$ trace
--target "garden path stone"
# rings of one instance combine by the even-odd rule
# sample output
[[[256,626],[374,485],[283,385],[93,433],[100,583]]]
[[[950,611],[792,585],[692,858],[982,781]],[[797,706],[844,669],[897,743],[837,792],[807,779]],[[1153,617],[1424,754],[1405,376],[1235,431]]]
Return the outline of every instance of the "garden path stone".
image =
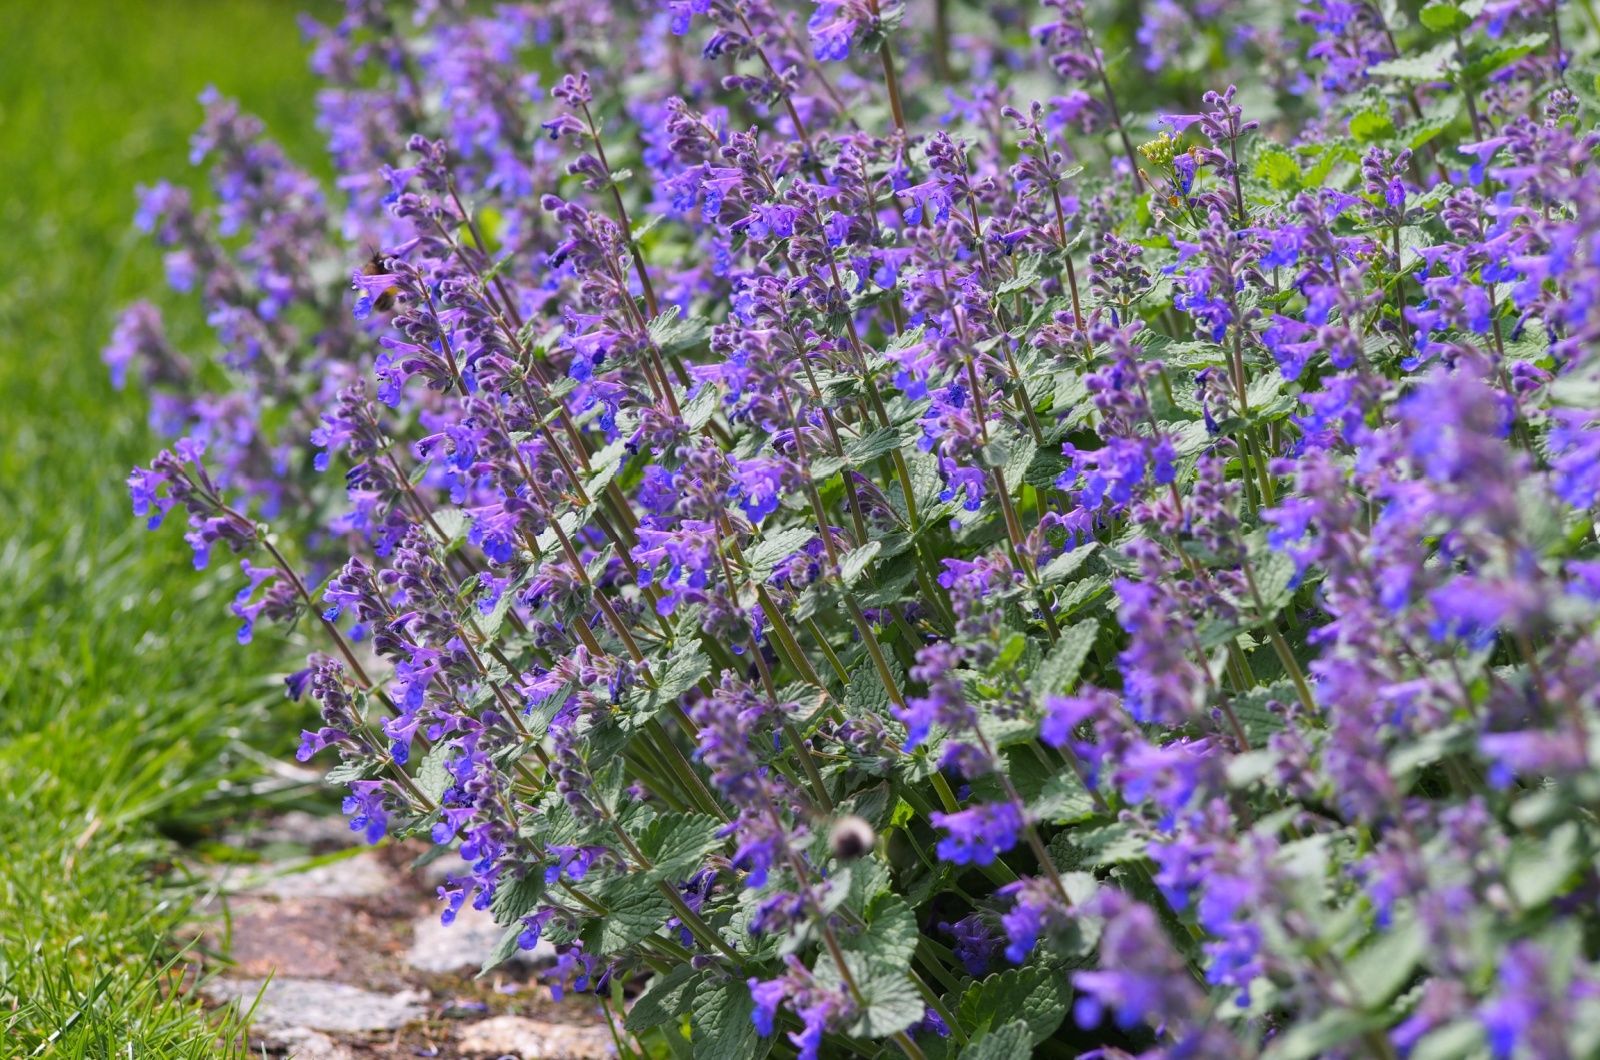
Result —
[[[439,973],[462,971],[475,975],[496,947],[505,929],[495,923],[491,913],[466,904],[458,913],[455,921],[448,926],[441,923],[437,912],[422,916],[414,920],[412,945],[406,959],[410,967],[422,972]],[[542,965],[555,960],[554,947],[542,939],[538,948],[532,952],[520,951],[517,960],[527,964]]]
[[[445,873],[466,868],[456,857],[414,867],[425,845],[402,843],[367,849],[306,869],[306,852],[322,853],[352,845],[341,819],[287,814],[241,827],[223,841],[265,859],[255,863],[201,867],[219,886],[219,898],[205,905],[215,913],[225,901],[232,922],[230,964],[201,988],[213,1002],[250,1006],[264,983],[268,984],[250,1033],[250,1046],[266,1055],[311,1060],[395,1060],[422,1055],[446,1057],[610,1057],[616,1050],[593,999],[571,996],[559,1003],[532,981],[534,968],[555,959],[554,948],[546,941],[479,980],[476,974],[503,934],[489,912],[465,906],[451,926],[441,925],[435,889]]]
[[[397,993],[381,993],[330,980],[283,978],[268,979],[220,979],[205,985],[206,994],[219,1001],[239,1000],[241,1008],[249,1008],[257,993],[265,989],[255,1010],[255,1026],[262,1034],[303,1030],[354,1033],[397,1029],[425,1015],[426,992],[405,990]]]
[[[354,856],[304,870],[287,867],[289,871],[270,865],[256,867],[246,883],[235,876],[234,880],[245,884],[242,893],[281,899],[351,899],[377,897],[392,891],[396,885],[393,872],[371,851],[364,851]]]
[[[468,1026],[456,1044],[460,1054],[467,1057],[516,1057],[522,1060],[596,1060],[614,1055],[615,1047],[609,1032],[602,1026],[578,1026],[568,1023],[557,1023],[504,1014]]]

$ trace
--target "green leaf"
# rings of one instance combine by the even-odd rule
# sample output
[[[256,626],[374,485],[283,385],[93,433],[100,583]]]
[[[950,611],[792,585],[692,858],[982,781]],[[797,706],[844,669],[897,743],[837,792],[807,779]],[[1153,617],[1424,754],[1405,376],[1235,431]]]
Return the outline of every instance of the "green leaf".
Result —
[[[1300,186],[1302,179],[1302,171],[1298,162],[1290,152],[1277,145],[1269,145],[1257,153],[1254,169],[1254,176],[1272,185],[1275,190],[1282,191],[1291,190]]]
[[[698,431],[711,421],[721,402],[721,396],[716,387],[707,383],[682,407],[683,419],[691,431]]]
[[[884,427],[852,442],[845,447],[845,453],[850,465],[859,467],[870,463],[880,457],[904,446],[904,440],[899,430],[893,427]]]
[[[1091,541],[1066,552],[1052,559],[1039,573],[1040,580],[1044,585],[1056,584],[1065,581],[1072,576],[1095,551],[1099,547],[1097,542]]]
[[[853,1036],[874,1038],[885,1037],[904,1030],[923,1019],[924,1002],[906,974],[907,966],[874,959],[861,952],[845,952],[845,963],[860,992],[863,1006],[856,1020],[847,1030]],[[819,983],[831,987],[844,981],[830,954],[824,953],[818,960],[813,972]]]
[[[1063,839],[1070,845],[1074,862],[1098,868],[1144,860],[1147,855],[1147,843],[1126,822],[1116,821],[1094,828],[1081,828],[1062,833],[1057,839]],[[1073,867],[1069,864],[1062,864],[1063,869]],[[1052,849],[1057,844],[1053,838]]]
[[[890,966],[909,967],[919,939],[919,933],[914,913],[903,898],[892,894],[882,894],[872,900],[867,911],[868,927],[863,933],[842,941],[845,950],[861,954],[869,960],[882,962]]]
[[[481,977],[503,964],[520,950],[518,940],[523,930],[521,923],[514,923],[505,928],[496,944],[484,961],[478,974]]]
[[[1029,290],[1038,284],[1042,275],[1041,270],[1042,259],[1036,255],[1030,255],[1016,264],[1016,275],[997,286],[995,293],[998,298],[1004,298],[1014,294]]]
[[[631,693],[624,701],[619,723],[627,730],[637,729],[672,703],[710,673],[710,661],[699,647],[690,645],[684,647],[663,662],[657,660],[651,665],[658,685],[653,689],[642,685]]]
[[[865,1002],[865,1012],[850,1029],[859,1036],[877,1038],[895,1034],[918,1023],[923,1017],[925,1005],[922,998],[907,976],[906,965],[894,966],[872,962],[871,971],[864,982],[858,982]]]
[[[599,956],[605,956],[638,942],[656,931],[672,912],[666,897],[660,892],[653,874],[633,874],[612,879],[602,888],[598,897],[608,910],[607,915],[586,925],[586,948]]]
[[[679,964],[665,975],[654,977],[645,991],[629,1010],[624,1020],[624,1028],[632,1034],[639,1034],[675,1020],[689,1008],[688,1000],[697,990],[705,975],[688,964]]]
[[[961,996],[955,1008],[955,1016],[962,1026],[977,1032],[1019,1020],[1027,1027],[1030,1044],[1037,1045],[1049,1037],[1061,1022],[1067,1011],[1069,992],[1065,976],[1058,971],[1034,968],[1012,969],[992,975],[970,986]]]
[[[648,323],[648,334],[664,352],[669,354],[686,351],[702,344],[710,335],[710,325],[705,319],[698,317],[680,318],[680,309],[673,305]]]
[[[1096,619],[1090,618],[1063,629],[1058,639],[1029,681],[1029,689],[1036,701],[1041,701],[1048,695],[1063,695],[1070,692],[1098,636],[1099,624]]]
[[[1463,77],[1469,80],[1476,81],[1520,59],[1544,46],[1548,38],[1546,34],[1540,33],[1521,37],[1519,40],[1494,49],[1474,59],[1463,68]]]
[[[800,549],[816,535],[814,530],[806,528],[789,528],[767,535],[747,553],[746,558],[752,568],[754,579],[765,582],[780,562]]]
[[[1457,5],[1441,0],[1434,0],[1422,8],[1418,15],[1419,21],[1428,29],[1434,32],[1443,32],[1452,33],[1469,25],[1471,20]]]
[[[1507,882],[1519,905],[1525,910],[1533,910],[1566,891],[1574,875],[1583,863],[1581,831],[1578,822],[1570,821],[1555,828],[1548,837],[1519,836],[1513,841],[1507,867]]]
[[[1032,1047],[1032,1040],[1028,1024],[1020,1020],[1013,1020],[974,1037],[966,1048],[959,1055],[961,1060],[1015,1060],[1028,1054]]]
[[[1423,931],[1414,918],[1405,918],[1378,935],[1372,943],[1345,962],[1349,980],[1356,990],[1358,1003],[1369,1010],[1375,1010],[1387,1004],[1406,984],[1425,953],[1426,940]]]
[[[415,774],[415,782],[418,788],[435,803],[439,802],[444,792],[454,780],[446,768],[446,761],[454,747],[450,744],[442,743],[433,746],[422,760]]]
[[[1395,127],[1389,115],[1376,112],[1367,111],[1356,114],[1349,120],[1349,130],[1352,137],[1359,143],[1364,144],[1386,139],[1394,135]]]
[[[1381,1031],[1382,1023],[1379,1017],[1350,1010],[1332,1010],[1313,1020],[1292,1025],[1274,1040],[1263,1055],[1265,1060],[1308,1060],[1331,1053],[1339,1046],[1368,1031]]]
[[[1376,76],[1411,81],[1436,81],[1449,80],[1449,66],[1454,46],[1452,42],[1444,42],[1417,56],[1405,56],[1379,63],[1371,67],[1369,72]]]
[[[1486,1054],[1484,1029],[1481,1021],[1475,1018],[1467,1018],[1450,1023],[1432,1031],[1420,1040],[1409,1056],[1408,1060],[1476,1060]]]
[[[746,1060],[759,1054],[759,1040],[751,1016],[754,1007],[747,984],[743,980],[735,978],[692,994],[690,1005],[691,1035],[695,1056],[701,1060]]]
[[[721,829],[721,822],[707,814],[670,813],[653,818],[636,841],[641,852],[653,862],[652,873],[656,879],[674,882],[689,875],[700,866],[706,854],[722,844],[716,833]]]
[[[855,583],[877,555],[882,547],[880,541],[874,540],[848,552],[840,559],[841,579],[846,587]]]
[[[1296,570],[1293,560],[1283,552],[1271,551],[1259,557],[1252,566],[1257,592],[1260,596],[1261,610],[1257,611],[1245,628],[1253,629],[1269,624],[1288,604],[1293,597],[1295,590],[1293,583]],[[1256,602],[1252,597],[1250,604],[1254,610]]]
[[[471,521],[468,515],[460,509],[451,507],[439,509],[432,512],[431,517],[433,523],[445,537],[443,543],[447,546],[458,544],[465,536]]]
[[[874,664],[869,661],[863,663],[852,672],[844,694],[845,711],[851,716],[860,717],[868,715],[887,716],[891,700]],[[898,680],[898,666],[891,656],[888,661]]]
[[[546,889],[542,872],[534,871],[519,877],[502,878],[497,886],[491,908],[496,923],[507,924],[518,920],[534,910]]]

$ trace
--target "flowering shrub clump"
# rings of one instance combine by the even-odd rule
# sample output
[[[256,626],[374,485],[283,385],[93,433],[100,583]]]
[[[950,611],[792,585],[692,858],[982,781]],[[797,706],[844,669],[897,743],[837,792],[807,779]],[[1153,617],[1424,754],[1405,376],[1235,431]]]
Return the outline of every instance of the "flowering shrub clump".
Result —
[[[456,866],[439,892],[447,922],[469,901],[505,925],[495,963],[547,939],[559,952],[550,983],[617,1002],[618,1035],[655,1055],[1008,1055],[1574,1057],[1600,1053],[1600,546],[1600,214],[1594,12],[1588,0],[1247,3],[1153,0],[1126,14],[1077,0],[902,8],[897,0],[479,4],[352,1],[336,26],[307,23],[334,180],[300,171],[231,103],[211,95],[193,153],[212,181],[204,202],[173,185],[143,190],[138,222],[165,248],[169,281],[203,300],[220,355],[200,364],[173,349],[151,304],[128,308],[105,355],[117,378],[142,378],[172,446],[129,478],[136,513],[154,527],[179,508],[199,567],[220,550],[239,563],[238,638],[263,621],[293,624],[319,647],[287,686],[321,711],[298,756],[332,760],[351,826],[367,837],[426,836]]]

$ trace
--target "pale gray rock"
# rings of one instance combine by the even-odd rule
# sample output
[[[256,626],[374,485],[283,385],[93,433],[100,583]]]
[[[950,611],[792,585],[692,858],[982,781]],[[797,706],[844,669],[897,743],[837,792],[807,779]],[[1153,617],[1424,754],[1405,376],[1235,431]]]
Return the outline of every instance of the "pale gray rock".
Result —
[[[271,864],[254,866],[248,878],[236,873],[230,876],[229,884],[234,893],[281,899],[355,899],[377,897],[390,892],[397,886],[390,870],[369,850],[359,854],[303,870],[293,865]]]
[[[429,973],[467,972],[475,975],[495,949],[505,929],[495,923],[489,911],[476,909],[469,903],[462,908],[451,925],[442,925],[437,914],[431,914],[417,919],[414,924],[413,942],[406,961],[412,969]],[[542,939],[534,951],[520,951],[514,960],[537,966],[552,962],[556,956],[553,945]]]
[[[236,1001],[241,1011],[249,1010],[259,992],[262,997],[254,1012],[253,1025],[262,1036],[304,1031],[355,1033],[396,1029],[425,1015],[426,992],[379,993],[328,980],[281,978],[268,981],[257,979],[219,979],[206,984],[202,989],[215,1002]]]
[[[614,1043],[605,1026],[557,1023],[504,1014],[466,1026],[457,1042],[458,1054],[468,1057],[515,1057],[521,1060],[597,1060],[615,1055]]]

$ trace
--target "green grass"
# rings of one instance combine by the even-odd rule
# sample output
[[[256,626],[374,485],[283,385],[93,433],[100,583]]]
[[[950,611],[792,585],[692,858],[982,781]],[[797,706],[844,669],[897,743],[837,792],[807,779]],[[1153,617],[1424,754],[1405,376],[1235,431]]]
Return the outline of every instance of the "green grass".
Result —
[[[227,571],[203,577],[191,570],[177,524],[149,536],[130,519],[123,481],[129,467],[154,453],[141,395],[112,391],[98,357],[119,304],[133,297],[162,293],[158,253],[132,230],[133,186],[167,176],[192,180],[186,142],[199,117],[196,95],[212,82],[256,113],[298,160],[317,160],[321,138],[311,125],[313,91],[294,18],[303,1],[84,1],[14,5],[0,40],[0,233],[0,653],[0,1056],[218,1056],[217,1024],[164,967],[175,958],[171,933],[184,921],[190,889],[170,870],[173,837],[241,807],[235,782],[249,773],[245,744],[282,754],[294,741],[280,695],[257,675],[273,671],[281,646],[236,647],[226,613]],[[204,350],[204,330],[192,305],[160,297],[181,345]]]

